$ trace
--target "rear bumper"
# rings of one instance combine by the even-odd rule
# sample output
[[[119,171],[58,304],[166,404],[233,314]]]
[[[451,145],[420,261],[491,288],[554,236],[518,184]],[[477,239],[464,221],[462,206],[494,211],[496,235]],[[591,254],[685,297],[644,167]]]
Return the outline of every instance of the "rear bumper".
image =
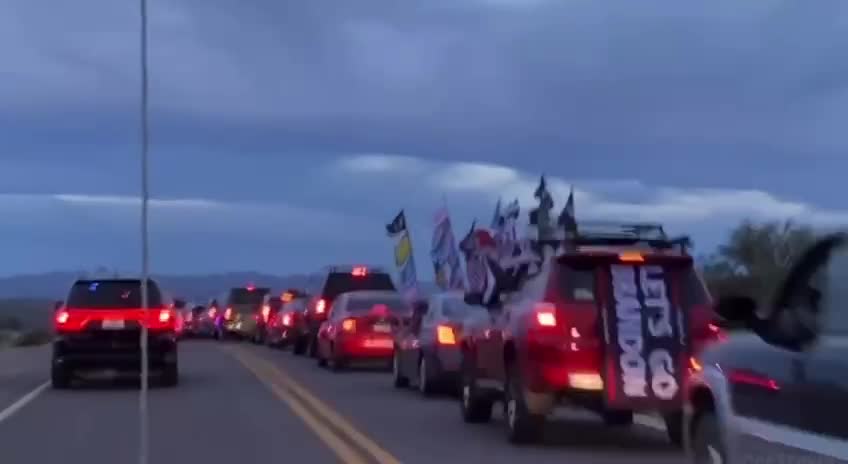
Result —
[[[337,340],[337,351],[340,356],[350,359],[389,359],[393,357],[394,351],[394,339],[390,336],[366,336],[349,336]]]
[[[141,367],[141,358],[140,337],[136,334],[124,334],[120,337],[111,335],[87,334],[82,336],[64,335],[59,336],[53,343],[52,365],[73,368],[96,368],[109,367],[114,368],[137,369]],[[158,334],[151,334],[148,339],[148,358],[150,366],[157,367],[177,363],[177,341],[175,332]]]

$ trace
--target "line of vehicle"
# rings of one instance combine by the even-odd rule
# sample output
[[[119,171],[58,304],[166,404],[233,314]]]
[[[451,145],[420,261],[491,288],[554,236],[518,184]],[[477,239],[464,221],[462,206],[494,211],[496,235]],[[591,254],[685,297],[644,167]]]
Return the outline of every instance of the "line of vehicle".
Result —
[[[311,393],[274,364],[242,348],[233,346],[225,348],[263,382],[301,418],[346,464],[357,464],[365,462],[352,447],[346,444],[345,439],[369,455],[367,461],[375,461],[380,464],[402,464],[399,460],[363,433],[348,420],[336,412],[324,402]]]
[[[9,406],[1,411],[0,412],[0,423],[1,423],[13,416],[13,415],[35,399],[50,386],[50,382],[46,381],[34,389],[17,400]]]

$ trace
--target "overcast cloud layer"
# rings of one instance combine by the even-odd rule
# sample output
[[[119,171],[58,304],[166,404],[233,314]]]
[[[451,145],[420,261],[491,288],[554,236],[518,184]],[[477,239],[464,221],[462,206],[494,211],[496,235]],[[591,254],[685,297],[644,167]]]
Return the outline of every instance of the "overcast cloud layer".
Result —
[[[152,145],[154,266],[166,273],[252,269],[285,273],[339,261],[387,262],[390,254],[382,225],[403,206],[411,217],[421,270],[430,275],[426,254],[432,213],[446,198],[461,234],[475,216],[488,221],[496,197],[519,197],[527,207],[539,173],[548,174],[561,206],[571,182],[576,186],[578,218],[614,218],[666,221],[675,231],[693,233],[700,251],[709,251],[741,218],[777,219],[790,217],[829,226],[848,223],[841,178],[848,168],[846,66],[848,7],[843,1],[717,1],[694,4],[647,0],[631,4],[594,0],[528,0],[328,1],[151,0]],[[66,5],[45,0],[8,0],[0,5],[0,200],[6,248],[0,274],[107,265],[131,270],[138,264],[138,102],[137,7],[131,2],[85,0]]]

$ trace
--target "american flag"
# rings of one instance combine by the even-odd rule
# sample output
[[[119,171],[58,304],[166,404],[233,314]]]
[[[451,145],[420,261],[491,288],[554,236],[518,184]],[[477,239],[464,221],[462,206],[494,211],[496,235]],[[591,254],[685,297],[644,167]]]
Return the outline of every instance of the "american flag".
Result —
[[[467,271],[470,290],[476,293],[482,293],[486,287],[487,279],[487,269],[483,256],[477,255],[467,261]]]

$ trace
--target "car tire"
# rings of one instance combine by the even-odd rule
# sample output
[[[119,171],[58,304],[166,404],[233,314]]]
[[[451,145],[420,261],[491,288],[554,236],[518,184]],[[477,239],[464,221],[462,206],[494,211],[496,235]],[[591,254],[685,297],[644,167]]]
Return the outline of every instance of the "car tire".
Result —
[[[313,335],[309,335],[307,349],[307,353],[309,357],[315,358],[318,354],[318,343],[317,336]]]
[[[306,346],[304,337],[302,335],[295,338],[292,343],[292,354],[297,356],[301,356],[305,354]]]
[[[426,356],[422,355],[419,360],[418,367],[418,389],[421,394],[427,397],[433,396],[436,391],[435,385],[434,384],[430,377],[429,370],[429,365],[426,359]]]
[[[66,389],[70,387],[72,378],[72,373],[69,369],[62,367],[55,366],[51,368],[51,385],[53,389]]]
[[[179,381],[179,371],[177,362],[176,363],[166,365],[162,373],[161,379],[163,387],[174,387],[178,385]]]
[[[320,367],[327,367],[328,363],[326,358],[324,358],[322,354],[318,348],[314,356],[316,360],[317,365]]]
[[[697,417],[694,423],[693,437],[692,442],[692,455],[694,464],[708,464],[714,462],[726,462],[726,449],[719,428],[717,418],[713,411],[702,411]]]
[[[514,366],[508,366],[506,384],[504,390],[504,409],[505,425],[508,441],[514,444],[528,444],[540,441],[543,436],[547,416],[530,412],[523,393],[524,389],[518,369]]]
[[[461,398],[460,404],[463,421],[467,423],[486,423],[491,421],[494,403],[493,398],[486,395],[481,394],[477,385],[477,380],[473,365],[471,360],[464,356],[463,359],[460,384]]]
[[[665,414],[663,418],[666,428],[667,435],[670,441],[674,446],[681,447],[683,442],[683,413],[682,412],[677,412]]]
[[[399,389],[408,387],[409,383],[409,379],[402,374],[401,369],[401,365],[397,347],[395,347],[394,352],[392,358],[392,368],[393,386]]]
[[[331,353],[329,363],[332,371],[337,372],[341,372],[345,370],[346,366],[345,362],[343,358],[339,356],[335,348],[335,345],[330,345],[330,351]]]
[[[606,425],[616,427],[623,427],[632,425],[634,421],[634,413],[631,411],[607,410],[602,413],[602,417]]]

